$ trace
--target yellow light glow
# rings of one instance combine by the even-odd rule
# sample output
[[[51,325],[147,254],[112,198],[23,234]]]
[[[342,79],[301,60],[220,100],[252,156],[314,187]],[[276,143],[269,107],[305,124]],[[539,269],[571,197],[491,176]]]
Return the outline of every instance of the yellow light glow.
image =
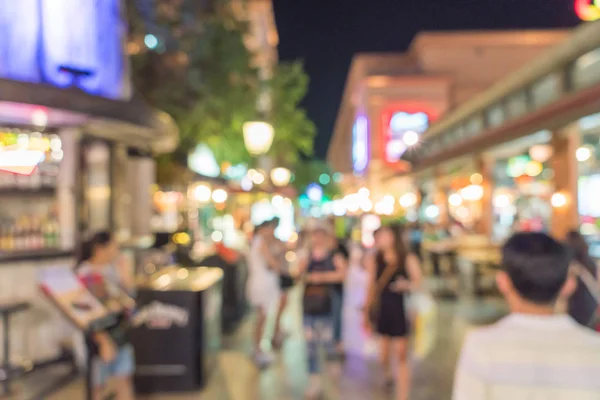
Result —
[[[505,194],[500,194],[496,196],[495,196],[493,200],[493,203],[496,208],[505,208],[509,206],[510,206],[511,202],[512,202],[509,196]]]
[[[533,177],[535,177],[541,174],[543,170],[543,166],[540,162],[536,161],[532,161],[528,162],[525,168],[525,172],[528,176]]]
[[[463,200],[461,196],[457,193],[454,193],[449,196],[448,201],[450,205],[456,207],[460,206],[463,202]]]
[[[173,235],[173,242],[179,245],[186,245],[190,243],[191,239],[189,235],[184,232],[180,232]]]
[[[399,200],[399,204],[403,207],[406,208],[414,206],[417,202],[417,198],[416,194],[411,192],[412,193],[407,193],[401,196]]]
[[[185,268],[180,268],[177,272],[177,278],[182,280],[187,278],[189,275],[189,271]]]
[[[243,128],[243,137],[246,148],[251,155],[259,155],[267,153],[272,145],[274,134],[274,129],[269,123],[262,121],[254,121],[250,122],[244,123]]]
[[[212,193],[211,189],[207,185],[201,184],[194,189],[193,195],[196,201],[203,203],[204,203],[208,202],[211,198]]]
[[[592,150],[587,146],[582,146],[576,150],[576,157],[579,162],[584,162],[588,160],[592,157]]]
[[[224,203],[227,201],[228,197],[228,193],[223,189],[217,189],[213,191],[212,195],[212,199],[215,203],[220,204]]]
[[[288,240],[289,243],[293,244],[297,242],[298,238],[298,234],[296,232],[292,232]]]
[[[563,193],[557,192],[552,195],[551,200],[551,205],[555,208],[559,208],[564,207],[567,203],[567,199],[566,197]]]
[[[483,176],[479,173],[475,173],[470,176],[470,180],[471,184],[476,185],[481,185],[483,182]]]
[[[460,193],[463,198],[468,201],[478,201],[482,199],[484,194],[484,190],[482,186],[473,184],[466,187],[462,189]]]
[[[271,172],[270,177],[273,184],[278,187],[282,187],[288,185],[291,179],[291,171],[286,168],[278,167],[280,168],[274,168]]]
[[[290,263],[296,261],[297,255],[296,257],[296,253],[292,251],[288,251],[287,253],[286,251],[285,257],[286,261]]]

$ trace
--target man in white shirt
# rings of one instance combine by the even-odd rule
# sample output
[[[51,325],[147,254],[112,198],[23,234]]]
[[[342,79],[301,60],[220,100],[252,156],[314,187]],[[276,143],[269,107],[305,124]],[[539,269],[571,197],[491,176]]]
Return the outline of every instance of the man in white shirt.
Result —
[[[453,400],[585,400],[600,399],[600,335],[579,325],[567,315],[554,313],[557,299],[568,297],[573,291],[576,285],[574,277],[569,275],[570,254],[566,248],[544,233],[518,233],[508,240],[503,249],[503,269],[497,275],[497,283],[511,310],[511,314],[494,325],[472,331],[466,338],[457,368],[454,385]]]

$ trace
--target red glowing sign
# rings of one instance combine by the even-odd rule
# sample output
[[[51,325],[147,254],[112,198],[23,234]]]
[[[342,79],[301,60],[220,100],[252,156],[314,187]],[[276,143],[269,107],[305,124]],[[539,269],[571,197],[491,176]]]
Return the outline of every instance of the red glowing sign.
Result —
[[[591,21],[600,20],[600,0],[575,0],[575,11],[579,18],[584,21]]]
[[[404,104],[388,108],[382,115],[382,149],[383,157],[386,163],[398,169],[408,170],[409,166],[405,161],[401,159],[403,155],[410,147],[418,145],[419,138],[425,132],[436,115],[432,113],[423,106],[418,106]]]

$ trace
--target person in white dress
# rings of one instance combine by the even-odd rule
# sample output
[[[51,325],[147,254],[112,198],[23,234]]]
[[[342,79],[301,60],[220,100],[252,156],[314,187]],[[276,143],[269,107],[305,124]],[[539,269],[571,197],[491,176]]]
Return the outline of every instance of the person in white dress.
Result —
[[[262,368],[267,366],[273,361],[271,355],[263,351],[261,347],[261,343],[268,313],[277,303],[280,297],[279,270],[279,261],[272,254],[269,248],[269,244],[274,240],[274,231],[277,225],[277,220],[270,220],[264,222],[256,227],[248,258],[249,275],[247,285],[247,297],[250,304],[256,311],[257,316],[254,340],[254,359],[258,366]]]

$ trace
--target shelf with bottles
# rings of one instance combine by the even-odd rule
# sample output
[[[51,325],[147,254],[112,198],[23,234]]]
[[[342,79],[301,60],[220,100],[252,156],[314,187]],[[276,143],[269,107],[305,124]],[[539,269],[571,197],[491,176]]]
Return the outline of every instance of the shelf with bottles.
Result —
[[[60,240],[60,227],[57,219],[51,215],[44,216],[24,215],[14,219],[5,219],[0,222],[0,254],[15,252],[21,252],[37,250],[60,249],[61,245]]]

